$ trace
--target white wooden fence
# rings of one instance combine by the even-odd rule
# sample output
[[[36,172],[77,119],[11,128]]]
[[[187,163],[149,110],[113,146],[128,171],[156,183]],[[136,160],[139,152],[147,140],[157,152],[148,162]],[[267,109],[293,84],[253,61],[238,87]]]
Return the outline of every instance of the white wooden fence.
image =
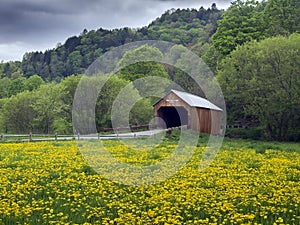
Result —
[[[129,138],[148,137],[154,135],[160,132],[162,132],[162,130],[149,130],[147,131],[143,131],[127,133],[122,133],[106,134],[104,135],[99,133],[93,134],[84,135],[78,134],[74,135],[70,135],[48,134],[35,134],[31,133],[27,134],[6,134],[2,133],[1,136],[1,140],[2,142],[11,141],[15,142],[18,141],[22,142],[43,141],[48,141],[69,140],[93,140],[108,139],[125,138]]]

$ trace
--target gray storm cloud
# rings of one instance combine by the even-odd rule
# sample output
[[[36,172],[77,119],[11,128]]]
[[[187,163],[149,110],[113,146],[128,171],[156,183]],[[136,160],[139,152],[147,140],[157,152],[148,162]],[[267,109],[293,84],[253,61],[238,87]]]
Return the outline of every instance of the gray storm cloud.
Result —
[[[70,36],[77,35],[85,29],[94,29],[103,28],[110,29],[124,27],[132,27],[136,28],[146,26],[165,11],[172,8],[195,8],[199,9],[201,6],[208,7],[215,2],[219,8],[226,8],[230,4],[230,0],[220,0],[216,1],[210,0],[114,0],[110,1],[104,0],[46,0],[0,0],[0,28],[1,32],[0,39],[0,60],[20,60],[25,51],[45,50],[48,48],[54,48],[58,42],[63,42]]]

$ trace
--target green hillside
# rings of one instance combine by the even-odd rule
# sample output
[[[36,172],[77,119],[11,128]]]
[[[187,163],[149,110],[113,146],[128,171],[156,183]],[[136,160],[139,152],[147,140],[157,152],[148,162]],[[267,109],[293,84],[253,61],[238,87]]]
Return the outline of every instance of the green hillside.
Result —
[[[59,44],[56,48],[42,52],[31,52],[25,54],[21,63],[5,63],[0,66],[0,77],[4,77],[13,78],[15,72],[27,78],[36,74],[43,78],[46,81],[60,80],[70,75],[83,73],[86,68],[97,58],[112,48],[134,41],[147,40],[160,40],[169,41],[187,46],[192,46],[198,44],[203,44],[210,41],[210,37],[215,31],[217,27],[217,20],[221,19],[222,11],[218,10],[214,4],[211,8],[205,9],[203,7],[198,10],[194,9],[186,9],[170,10],[166,12],[159,18],[155,20],[149,25],[140,29],[125,28],[109,30],[101,29],[88,31],[85,29],[80,35],[71,37],[66,40],[64,44]]]

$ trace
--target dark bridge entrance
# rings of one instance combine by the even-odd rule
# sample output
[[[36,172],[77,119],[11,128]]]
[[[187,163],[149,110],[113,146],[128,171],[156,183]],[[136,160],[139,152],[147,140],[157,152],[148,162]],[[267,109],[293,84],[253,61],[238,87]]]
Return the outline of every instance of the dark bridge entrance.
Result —
[[[176,127],[184,125],[188,125],[188,114],[187,110],[183,107],[179,106],[174,107],[170,106],[162,106],[164,107],[160,107],[157,113],[158,113],[158,117],[160,117],[165,123],[167,128],[174,127]]]

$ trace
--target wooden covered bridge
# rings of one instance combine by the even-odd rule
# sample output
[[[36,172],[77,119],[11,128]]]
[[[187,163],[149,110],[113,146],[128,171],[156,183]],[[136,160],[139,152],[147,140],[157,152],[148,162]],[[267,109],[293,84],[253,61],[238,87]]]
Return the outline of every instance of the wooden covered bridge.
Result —
[[[162,127],[165,126],[168,128],[182,126],[186,125],[188,129],[196,130],[203,133],[216,134],[220,134],[221,126],[221,114],[223,110],[207,100],[201,97],[188,93],[180,91],[175,90],[171,90],[167,95],[154,104],[154,108],[155,124]]]

